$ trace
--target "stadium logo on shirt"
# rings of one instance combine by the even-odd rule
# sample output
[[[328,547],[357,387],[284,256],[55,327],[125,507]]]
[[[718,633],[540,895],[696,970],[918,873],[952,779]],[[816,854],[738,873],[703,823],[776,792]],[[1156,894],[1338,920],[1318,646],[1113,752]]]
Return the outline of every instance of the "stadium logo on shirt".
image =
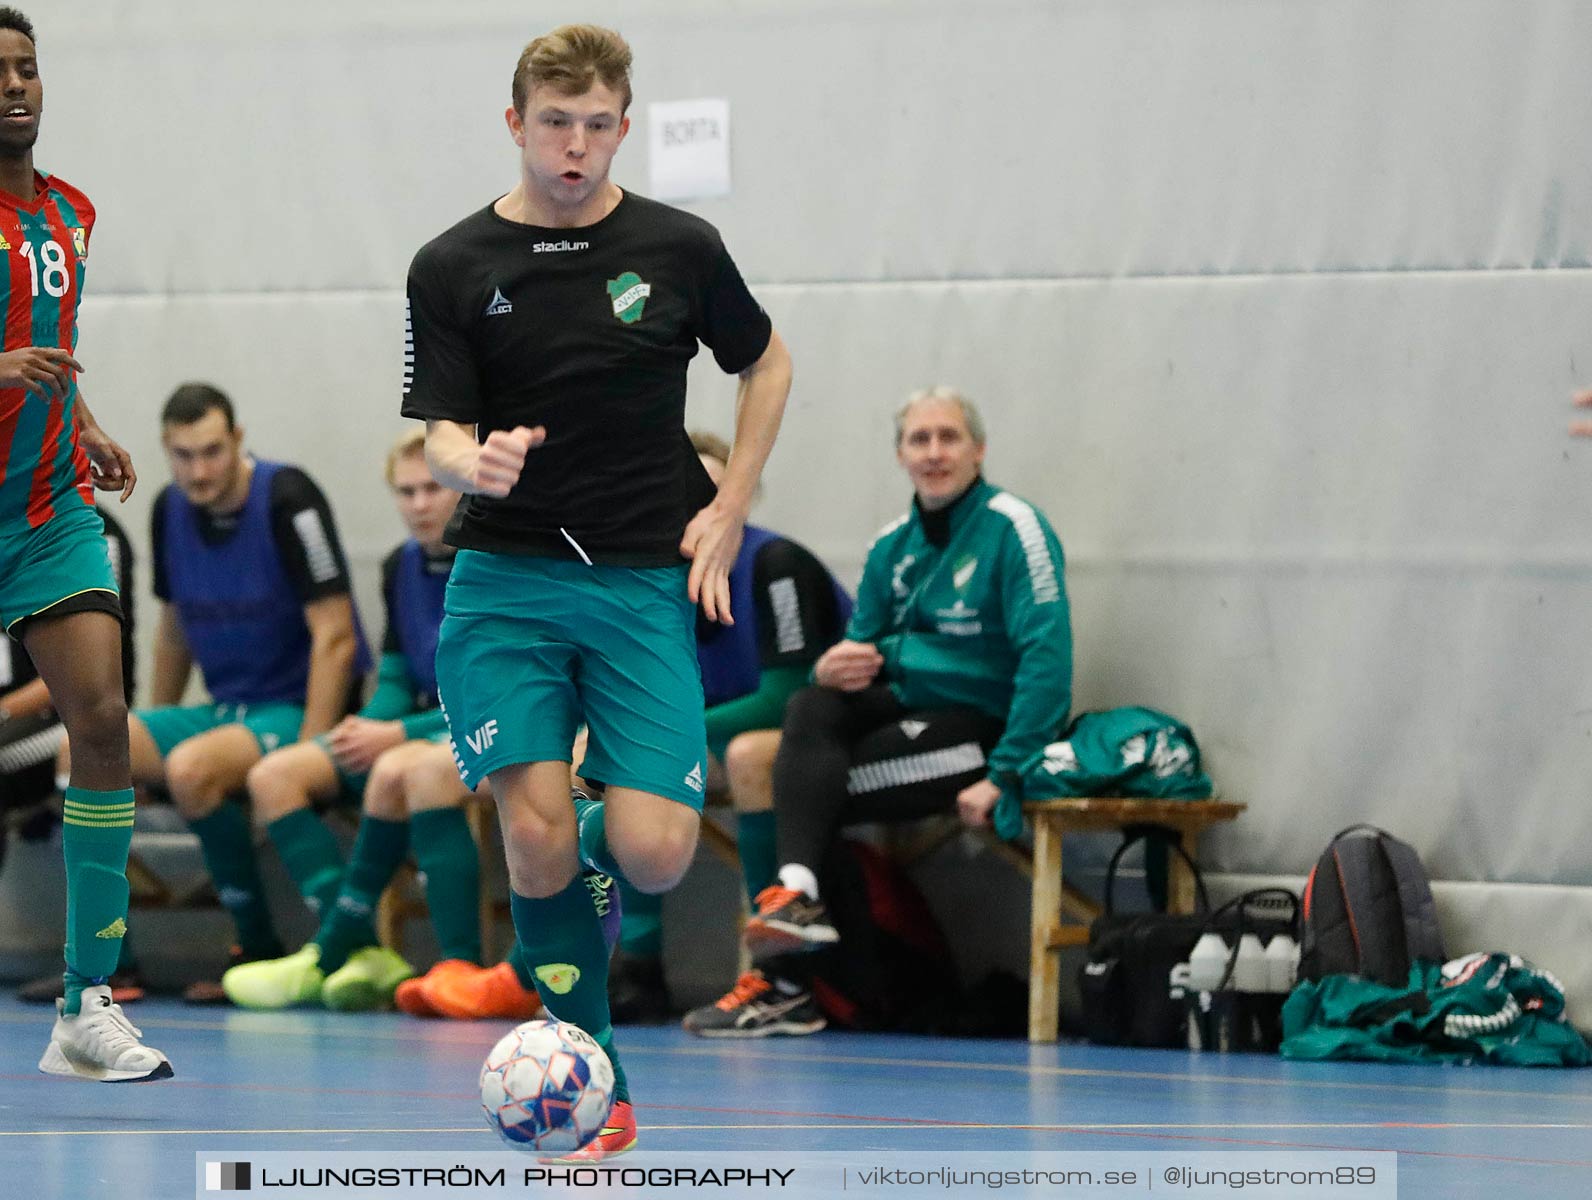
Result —
[[[504,315],[513,311],[511,302],[502,294],[501,289],[495,287],[493,297],[486,308],[484,314],[485,316]]]
[[[538,242],[533,245],[533,253],[540,253],[576,251],[586,250],[590,247],[590,243],[586,241],[571,241],[566,238],[557,242]]]
[[[651,285],[641,280],[637,273],[626,271],[605,284],[612,301],[614,316],[624,323],[633,324],[641,319],[646,299],[650,296]]]

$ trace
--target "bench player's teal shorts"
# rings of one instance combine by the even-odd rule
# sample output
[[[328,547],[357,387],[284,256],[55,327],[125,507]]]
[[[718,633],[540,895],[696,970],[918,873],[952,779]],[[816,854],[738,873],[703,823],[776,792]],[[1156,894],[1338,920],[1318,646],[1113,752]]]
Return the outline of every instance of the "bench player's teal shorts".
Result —
[[[588,749],[579,773],[607,785],[636,788],[701,810],[706,762],[703,691],[696,652],[695,609],[687,597],[688,567],[630,568],[463,550],[457,555],[448,585],[436,659],[438,687],[461,777],[471,788],[500,767],[543,761],[570,761],[572,741],[582,721],[588,726]]]
[[[227,725],[242,724],[253,735],[262,755],[298,741],[304,713],[304,706],[285,702],[269,702],[257,704],[207,703],[134,709],[132,713],[146,728],[163,759],[179,744],[193,737]]]
[[[55,609],[65,612],[89,608],[100,609],[121,617],[117,583],[106,542],[104,521],[90,505],[67,508],[36,528],[9,528],[0,530],[0,626],[15,633],[23,621]]]

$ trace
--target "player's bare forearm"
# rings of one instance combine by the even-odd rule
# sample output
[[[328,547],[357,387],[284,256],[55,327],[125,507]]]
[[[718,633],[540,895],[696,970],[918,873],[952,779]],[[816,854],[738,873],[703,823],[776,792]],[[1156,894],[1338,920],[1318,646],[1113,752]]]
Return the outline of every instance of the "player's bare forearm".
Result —
[[[472,469],[480,450],[473,427],[450,421],[432,420],[427,422],[425,456],[427,464],[437,482],[446,487],[463,492],[473,491],[470,485]]]
[[[770,455],[781,424],[793,377],[792,363],[788,350],[778,332],[774,329],[763,355],[740,375],[737,398],[735,436],[719,491],[719,500],[744,515],[749,510],[760,477]]]
[[[357,649],[357,641],[351,599],[345,594],[314,601],[305,607],[305,615],[311,636],[310,658],[300,739],[307,739],[330,730],[343,715],[346,708]]]
[[[158,707],[179,704],[185,691],[192,667],[192,658],[175,611],[170,604],[163,604],[155,633],[151,689],[151,705]]]
[[[495,430],[479,443],[473,427],[450,421],[432,420],[427,423],[426,458],[434,478],[444,486],[468,494],[478,494],[498,498],[505,497],[518,481],[528,453],[545,440],[546,432],[542,426],[531,428],[521,426],[509,431]]]
[[[42,679],[37,678],[17,688],[0,696],[0,720],[36,716],[48,710],[51,705],[51,698],[47,686]]]

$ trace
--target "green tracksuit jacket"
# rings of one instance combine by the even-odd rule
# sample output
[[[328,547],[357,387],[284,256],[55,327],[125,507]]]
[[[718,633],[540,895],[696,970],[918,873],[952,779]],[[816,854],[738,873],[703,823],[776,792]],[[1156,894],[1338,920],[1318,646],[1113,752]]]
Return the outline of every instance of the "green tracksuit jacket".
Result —
[[[1068,719],[1071,696],[1072,650],[1062,548],[1047,519],[1032,505],[979,479],[950,509],[948,539],[942,547],[929,541],[918,506],[880,532],[869,550],[847,638],[876,645],[885,659],[882,676],[904,706],[915,710],[966,705],[1005,720],[1005,732],[989,758],[989,776],[1003,791],[995,816],[998,829],[1020,829],[1021,767],[1057,735]]]

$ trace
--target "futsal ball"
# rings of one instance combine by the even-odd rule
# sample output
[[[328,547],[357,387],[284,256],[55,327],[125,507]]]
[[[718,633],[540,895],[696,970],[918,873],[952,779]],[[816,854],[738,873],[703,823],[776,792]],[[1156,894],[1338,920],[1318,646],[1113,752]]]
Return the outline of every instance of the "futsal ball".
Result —
[[[539,1152],[567,1153],[582,1147],[600,1132],[612,1109],[615,1080],[612,1066],[605,1052],[587,1032],[571,1023],[535,1019],[518,1026],[502,1038],[489,1053],[480,1072],[481,1104],[489,1124],[510,1144]]]

